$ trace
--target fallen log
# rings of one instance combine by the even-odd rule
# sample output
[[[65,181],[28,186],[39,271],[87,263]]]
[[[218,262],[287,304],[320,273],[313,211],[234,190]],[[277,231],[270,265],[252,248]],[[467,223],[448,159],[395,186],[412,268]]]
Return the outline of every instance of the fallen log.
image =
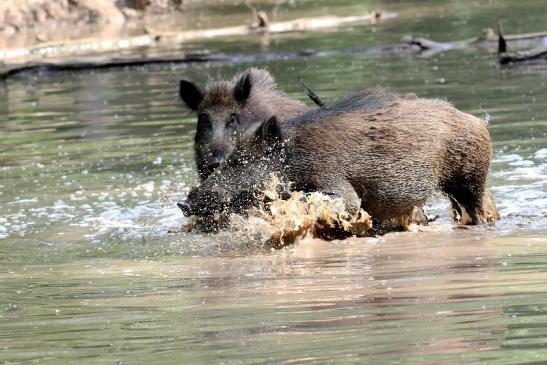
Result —
[[[416,49],[404,44],[390,46],[326,51],[321,50],[307,49],[301,51],[279,52],[267,52],[244,54],[213,54],[206,51],[180,55],[176,57],[154,57],[140,58],[128,57],[108,58],[84,57],[80,59],[60,60],[41,62],[29,62],[22,64],[13,64],[0,67],[0,81],[8,78],[19,74],[36,71],[54,72],[65,71],[80,71],[98,69],[110,69],[137,66],[172,65],[187,63],[207,62],[212,63],[249,63],[291,59],[303,57],[322,57],[366,53],[370,54],[387,53],[416,53]]]
[[[7,67],[0,73],[0,80],[4,80],[10,77],[21,73],[33,71],[73,71],[94,70],[142,66],[155,65],[207,62],[217,62],[228,61],[228,58],[222,55],[212,55],[205,52],[200,53],[188,54],[180,57],[164,58],[153,58],[141,59],[121,58],[102,60],[82,60],[59,62],[32,62],[22,65]]]
[[[10,77],[23,73],[38,71],[54,72],[65,71],[78,71],[121,68],[130,67],[162,65],[172,65],[188,63],[201,63],[205,62],[214,63],[235,63],[279,60],[283,60],[301,57],[320,56],[324,56],[341,53],[340,51],[332,52],[325,52],[313,50],[302,50],[304,51],[286,52],[243,54],[234,54],[230,55],[220,54],[213,54],[207,51],[184,54],[176,57],[158,57],[136,58],[132,57],[118,58],[86,58],[78,60],[60,60],[45,62],[31,62],[20,65],[8,65],[0,69],[0,80],[4,80]]]
[[[6,62],[12,59],[24,58],[25,62],[30,62],[49,57],[71,57],[89,53],[97,54],[107,52],[112,52],[146,46],[152,46],[160,44],[178,44],[193,41],[224,37],[242,36],[267,33],[272,34],[280,33],[313,31],[365,23],[374,23],[381,19],[388,19],[397,16],[392,13],[384,13],[374,12],[370,14],[359,16],[329,16],[313,18],[300,18],[292,20],[267,24],[261,24],[264,26],[249,26],[245,25],[219,28],[173,32],[163,32],[147,29],[149,34],[119,39],[84,39],[61,42],[50,42],[26,48],[0,51],[0,61]]]
[[[132,58],[132,57],[119,58],[104,56],[83,56],[79,58],[67,60],[61,58],[60,60],[27,62],[22,64],[9,64],[0,66],[0,79],[5,79],[20,73],[38,70],[53,71],[70,71],[118,68],[137,66],[175,64],[198,62],[227,63],[234,63],[268,61],[306,57],[320,57],[359,54],[379,54],[383,53],[414,54],[426,57],[449,50],[470,48],[474,47],[478,49],[493,49],[497,42],[499,47],[499,38],[497,33],[489,28],[477,37],[462,41],[446,42],[438,42],[424,38],[414,37],[404,37],[402,43],[384,46],[355,48],[340,50],[327,50],[305,49],[300,51],[284,52],[267,52],[244,54],[213,54],[206,51],[190,53],[173,57]],[[522,62],[526,60],[538,60],[544,58],[546,50],[531,51],[500,55],[499,62],[503,64]],[[511,42],[536,41],[547,38],[547,32],[539,32],[526,34],[502,36],[506,43]]]

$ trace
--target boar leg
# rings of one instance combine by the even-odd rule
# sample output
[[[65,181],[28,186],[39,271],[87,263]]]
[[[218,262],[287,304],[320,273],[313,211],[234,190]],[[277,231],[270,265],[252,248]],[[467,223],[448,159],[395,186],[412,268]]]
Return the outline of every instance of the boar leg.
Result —
[[[452,206],[453,216],[455,220],[457,216],[453,213],[459,214],[460,219],[459,223],[465,225],[478,225],[485,221],[482,212],[482,208],[483,192],[478,189],[468,189],[464,186],[461,186],[449,196]]]
[[[423,209],[423,207],[414,207],[411,214],[411,223],[413,223],[419,225],[427,225],[430,221]]]
[[[356,217],[359,212],[361,208],[361,200],[353,186],[346,180],[342,181],[332,182],[326,182],[320,185],[319,190],[330,196],[334,198],[342,198],[345,204],[347,212],[353,217]]]
[[[458,203],[453,197],[449,196],[449,200],[451,204],[451,216],[454,221],[458,221],[462,218],[460,218],[462,215],[462,211],[459,204]]]
[[[487,223],[492,223],[500,219],[501,217],[497,208],[495,198],[492,192],[488,190],[485,190],[483,196],[482,212],[483,218]]]
[[[500,219],[500,215],[497,209],[494,196],[489,190],[485,190],[482,197],[482,205],[480,210],[477,214],[480,222],[492,223]],[[459,204],[454,198],[450,197],[450,199],[452,206],[452,216],[455,221],[459,221],[463,224],[471,224],[466,222],[470,220],[470,216],[467,214],[466,207],[463,212]]]

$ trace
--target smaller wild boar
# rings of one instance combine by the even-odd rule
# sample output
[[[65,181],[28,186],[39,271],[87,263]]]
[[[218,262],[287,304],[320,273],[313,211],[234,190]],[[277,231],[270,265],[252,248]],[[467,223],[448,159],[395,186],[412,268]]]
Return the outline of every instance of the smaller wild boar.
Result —
[[[210,82],[203,91],[192,81],[185,79],[181,80],[179,86],[180,97],[191,110],[197,113],[198,118],[194,148],[196,164],[200,180],[204,180],[217,168],[221,165],[233,149],[238,140],[245,137],[245,133],[253,126],[259,124],[272,116],[276,116],[277,120],[283,121],[304,113],[308,108],[301,102],[290,98],[277,88],[276,82],[268,71],[254,68],[250,68],[237,75],[231,81],[218,81]]]
[[[355,214],[362,208],[378,221],[411,216],[414,207],[422,207],[437,191],[441,191],[449,197],[455,211],[460,213],[461,223],[474,225],[487,221],[483,206],[486,179],[491,159],[491,143],[486,124],[478,118],[459,111],[446,101],[422,99],[413,97],[401,98],[395,94],[378,89],[372,89],[344,98],[327,107],[309,112],[281,124],[273,116],[254,129],[252,135],[239,142],[224,164],[191,192],[186,200],[178,205],[185,214],[202,216],[218,213],[243,212],[257,203],[264,183],[273,174],[283,181],[292,183],[292,190],[308,192],[318,191],[343,199],[349,214]]]

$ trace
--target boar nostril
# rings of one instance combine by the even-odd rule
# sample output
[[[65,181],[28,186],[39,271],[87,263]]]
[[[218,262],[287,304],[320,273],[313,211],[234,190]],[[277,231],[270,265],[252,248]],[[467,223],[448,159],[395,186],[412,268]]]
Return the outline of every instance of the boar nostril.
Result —
[[[208,166],[209,171],[211,171],[211,172],[217,169],[220,165],[220,163],[216,162],[212,162],[214,163],[210,163]]]
[[[215,156],[212,161],[208,166],[209,171],[211,171],[211,172],[215,170],[224,162],[225,158],[222,156]]]
[[[177,205],[182,211],[185,216],[189,216],[192,215],[192,210],[191,203],[188,199],[182,202],[178,202]]]

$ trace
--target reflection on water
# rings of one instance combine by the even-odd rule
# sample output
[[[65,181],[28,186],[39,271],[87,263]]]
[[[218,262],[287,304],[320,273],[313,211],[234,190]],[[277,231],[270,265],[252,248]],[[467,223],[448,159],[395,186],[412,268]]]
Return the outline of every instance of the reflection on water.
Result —
[[[257,65],[268,67],[291,97],[307,101],[295,80],[301,77],[326,100],[365,86],[381,85],[427,97],[448,98],[461,109],[481,117],[488,111],[495,153],[489,182],[503,218],[494,228],[461,229],[450,225],[447,202],[442,197],[432,201],[427,213],[442,216],[427,232],[390,234],[384,237],[330,242],[307,240],[278,252],[251,248],[236,235],[167,234],[185,221],[175,204],[196,181],[192,152],[194,118],[186,114],[176,98],[176,84],[183,73],[202,84],[208,76],[231,75],[249,64],[227,65],[211,64],[127,69],[110,72],[39,74],[8,80],[0,88],[0,363],[84,364],[111,363],[205,364],[222,362],[232,364],[365,363],[458,364],[478,362],[492,364],[541,364],[547,360],[545,291],[547,214],[547,159],[545,66],[498,69],[489,54],[456,51],[425,58],[357,54],[316,58],[281,59]],[[398,4],[384,5],[400,12],[402,20],[371,27],[358,27],[338,33],[273,38],[265,48],[269,51],[312,48],[341,49],[362,46],[362,42],[388,43],[409,32],[441,40],[452,39],[451,31],[460,30],[457,39],[477,34],[482,27],[515,4],[501,0],[497,9],[481,3],[482,12],[474,12],[472,2],[452,2],[426,10],[420,1],[412,8],[419,16]],[[518,4],[523,24],[511,18],[508,22],[514,32],[533,31],[538,12],[533,1],[523,1]],[[252,41],[223,44],[212,42],[203,46],[226,52],[247,50]]]
[[[327,242],[312,239],[281,251],[241,255],[165,258],[161,260],[89,260],[54,266],[42,265],[5,272],[1,277],[6,297],[21,299],[6,304],[3,314],[2,356],[13,361],[59,359],[78,359],[85,363],[94,363],[99,353],[102,361],[133,363],[209,363],[222,360],[228,363],[325,363],[329,361],[358,359],[367,363],[394,363],[404,359],[413,364],[446,363],[467,363],[488,359],[496,363],[533,362],[544,358],[547,313],[544,308],[545,236],[499,237],[488,232],[453,232],[447,233],[395,234],[377,238]],[[31,339],[33,351],[25,351]]]

